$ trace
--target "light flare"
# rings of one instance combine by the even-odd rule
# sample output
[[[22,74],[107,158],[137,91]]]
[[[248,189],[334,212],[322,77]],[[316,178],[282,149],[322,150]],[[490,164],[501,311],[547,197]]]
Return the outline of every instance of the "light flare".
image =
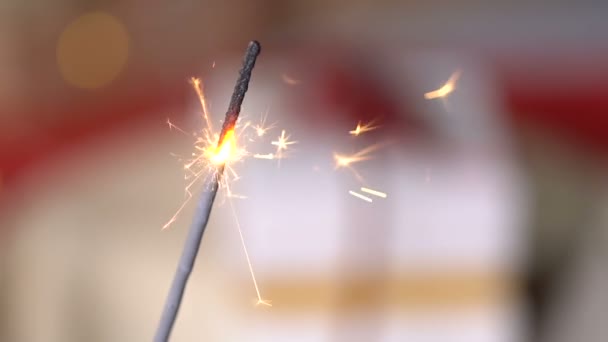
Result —
[[[461,73],[459,69],[452,74],[446,83],[436,90],[425,93],[424,96],[426,99],[430,99],[441,98],[445,97],[454,91],[456,87],[456,83],[459,78]]]

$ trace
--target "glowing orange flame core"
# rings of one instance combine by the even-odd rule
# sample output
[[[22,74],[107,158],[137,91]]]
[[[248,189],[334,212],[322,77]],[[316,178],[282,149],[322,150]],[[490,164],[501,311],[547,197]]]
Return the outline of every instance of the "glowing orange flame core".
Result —
[[[227,131],[222,142],[218,146],[214,148],[210,148],[206,151],[207,157],[213,164],[217,165],[221,165],[226,163],[235,157],[235,153],[237,150],[236,140],[235,135],[234,128]]]

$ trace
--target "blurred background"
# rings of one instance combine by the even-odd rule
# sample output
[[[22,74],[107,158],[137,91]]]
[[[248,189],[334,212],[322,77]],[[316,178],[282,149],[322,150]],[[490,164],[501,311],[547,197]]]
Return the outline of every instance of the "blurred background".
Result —
[[[198,99],[188,79],[201,77],[216,127],[223,117],[248,40],[260,40],[262,49],[243,108],[244,120],[257,124],[267,112],[267,123],[276,123],[265,143],[248,146],[251,153],[272,153],[283,128],[295,142],[280,162],[250,158],[236,167],[241,177],[230,189],[248,198],[233,200],[262,296],[273,306],[255,305],[257,299],[226,193],[220,193],[172,336],[174,341],[604,341],[608,333],[604,319],[608,313],[608,234],[608,184],[606,157],[608,150],[608,9],[597,3],[570,5],[548,2],[531,5],[525,2],[306,1],[68,1],[41,2],[5,0],[0,3],[0,293],[0,341],[148,341],[153,336],[194,209],[187,205],[168,230],[160,230],[184,201],[184,167],[176,155],[189,157],[203,123]],[[349,154],[378,143],[371,159],[355,164],[360,180],[348,169],[335,167],[334,153]],[[388,194],[370,203],[348,194],[363,185]],[[440,98],[424,97],[450,80],[454,90]],[[348,132],[371,120],[379,128],[356,136]],[[168,119],[186,134],[167,126]]]

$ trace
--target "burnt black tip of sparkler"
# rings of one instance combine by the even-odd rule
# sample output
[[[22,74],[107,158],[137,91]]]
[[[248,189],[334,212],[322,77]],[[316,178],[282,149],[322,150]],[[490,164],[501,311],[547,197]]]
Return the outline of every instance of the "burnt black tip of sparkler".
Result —
[[[254,40],[250,42],[245,53],[242,67],[239,73],[225,118],[220,135],[219,140],[220,146],[223,141],[226,132],[234,127],[238,118],[246,91],[247,92],[249,83],[251,78],[251,74],[258,56],[261,51],[260,43]]]
[[[248,46],[248,54],[251,53],[255,54],[257,58],[261,50],[261,47],[259,42],[255,40],[252,41],[251,40]]]

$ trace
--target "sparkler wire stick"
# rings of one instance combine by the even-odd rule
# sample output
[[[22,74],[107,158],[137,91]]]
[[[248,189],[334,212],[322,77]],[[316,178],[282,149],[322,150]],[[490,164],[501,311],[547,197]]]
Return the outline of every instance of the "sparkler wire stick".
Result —
[[[170,290],[168,294],[154,340],[156,342],[166,342],[169,338],[179,309],[186,285],[194,265],[205,229],[207,225],[225,165],[223,163],[216,166],[216,171],[204,185],[204,189],[201,195],[190,230],[187,237]],[[256,59],[260,52],[260,44],[256,41],[252,41],[247,48],[242,68],[238,77],[225,118],[218,142],[218,147],[222,145],[224,137],[228,131],[233,130],[239,115],[242,103],[249,83]]]

